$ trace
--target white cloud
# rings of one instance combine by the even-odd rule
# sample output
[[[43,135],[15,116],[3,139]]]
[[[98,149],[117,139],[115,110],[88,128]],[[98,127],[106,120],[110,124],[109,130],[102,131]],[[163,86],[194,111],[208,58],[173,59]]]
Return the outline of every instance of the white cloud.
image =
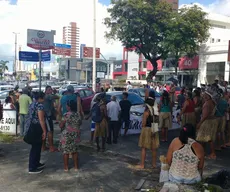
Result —
[[[21,45],[24,50],[28,49],[26,45],[27,31],[28,28],[34,29],[47,30],[56,30],[55,43],[62,43],[62,27],[69,24],[71,22],[77,22],[80,29],[80,43],[84,43],[88,46],[93,46],[93,0],[18,0],[17,5],[10,5],[8,0],[0,1],[0,22],[1,30],[0,43],[1,49],[4,49],[5,44],[12,45],[7,47],[7,52],[8,53],[4,52],[4,56],[7,54],[11,56],[14,55],[14,34],[11,32],[19,32],[18,39],[18,44]],[[107,57],[110,56],[117,56],[121,58],[122,52],[122,48],[120,43],[116,42],[108,44],[107,43],[104,37],[104,33],[106,28],[102,22],[104,17],[108,16],[107,7],[98,2],[97,3],[97,47],[101,47],[101,53]],[[1,58],[2,53],[0,53]]]

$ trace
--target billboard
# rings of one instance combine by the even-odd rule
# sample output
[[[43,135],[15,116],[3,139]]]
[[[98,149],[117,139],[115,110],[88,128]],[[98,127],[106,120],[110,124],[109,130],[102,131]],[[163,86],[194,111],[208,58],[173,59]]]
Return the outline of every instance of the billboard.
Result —
[[[122,61],[114,61],[113,65],[114,63],[114,72],[122,72]]]
[[[83,58],[93,58],[93,47],[83,47]],[[100,58],[100,48],[96,48],[96,58]]]
[[[55,31],[43,31],[39,30],[27,29],[27,46],[32,48],[35,49],[40,50],[44,50],[53,49],[54,47],[54,39]]]
[[[52,50],[52,54],[66,56],[70,56],[71,54],[71,45],[65,44],[61,44],[55,43],[54,45],[54,49]]]

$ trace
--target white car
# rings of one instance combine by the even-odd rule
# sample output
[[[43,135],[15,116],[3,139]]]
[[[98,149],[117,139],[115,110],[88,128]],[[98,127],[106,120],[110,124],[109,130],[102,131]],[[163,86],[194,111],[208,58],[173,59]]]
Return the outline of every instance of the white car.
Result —
[[[64,91],[66,91],[68,86],[71,85],[74,87],[75,91],[80,88],[86,88],[88,87],[76,84],[64,84],[66,85],[62,85],[59,89],[59,94],[62,95]]]

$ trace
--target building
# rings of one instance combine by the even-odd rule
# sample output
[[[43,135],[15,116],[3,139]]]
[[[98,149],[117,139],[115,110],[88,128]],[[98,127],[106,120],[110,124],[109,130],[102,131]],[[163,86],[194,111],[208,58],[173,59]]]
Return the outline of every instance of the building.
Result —
[[[79,43],[79,38],[80,34],[79,33],[79,29],[76,22],[71,22],[68,26],[64,26],[63,29],[63,44],[67,44],[71,45],[71,53],[70,57],[73,58],[78,58],[80,57],[79,48],[80,50]]]
[[[215,79],[230,81],[230,70],[228,58],[228,52],[230,56],[229,46],[230,34],[230,17],[211,13],[207,16],[212,26],[210,30],[210,37],[208,41],[203,45],[202,45],[199,53],[196,57],[192,58],[182,57],[179,62],[178,69],[178,78],[180,86],[194,86],[202,84],[209,84],[213,83]],[[130,49],[123,48],[123,57],[122,64],[114,64],[113,79],[119,79],[136,80],[140,81],[145,79],[149,71],[153,70],[152,64],[143,57],[143,55],[139,55]],[[172,63],[172,58],[169,58],[164,61],[158,60],[158,71],[154,80],[157,81],[164,82],[171,77],[175,75],[175,68]]]
[[[210,13],[208,16],[209,19],[212,27],[210,30],[210,37],[207,43],[202,46],[200,51],[199,58],[200,56],[199,62],[199,66],[198,85],[208,83],[208,84],[213,83],[215,79],[223,80],[228,81],[230,80],[229,66],[228,57],[229,50],[230,30],[230,17],[225,16],[217,14]]]
[[[165,1],[172,5],[173,10],[178,10],[179,4],[179,0],[163,0],[161,1]]]

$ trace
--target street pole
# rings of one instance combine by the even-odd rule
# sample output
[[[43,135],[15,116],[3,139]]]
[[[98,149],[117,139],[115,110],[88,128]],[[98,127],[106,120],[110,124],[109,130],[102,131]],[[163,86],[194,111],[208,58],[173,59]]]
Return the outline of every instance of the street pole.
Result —
[[[87,75],[88,72],[87,69],[88,65],[87,63],[86,69],[85,73],[86,71],[86,78],[85,83],[87,84],[88,73]]]
[[[14,74],[16,71],[16,69],[17,65],[16,67],[17,61],[17,35],[20,33],[13,32],[13,33],[15,36],[15,55],[13,69]]]
[[[97,92],[96,91],[96,0],[93,0],[94,2],[93,1],[94,5],[94,11],[93,26],[93,67],[92,82],[93,80],[92,85],[93,91]]]
[[[39,92],[41,92],[41,77],[42,79],[41,70],[42,72],[41,67],[41,62],[42,58],[40,57],[42,57],[41,53],[42,55],[42,51],[40,48],[39,53]]]

